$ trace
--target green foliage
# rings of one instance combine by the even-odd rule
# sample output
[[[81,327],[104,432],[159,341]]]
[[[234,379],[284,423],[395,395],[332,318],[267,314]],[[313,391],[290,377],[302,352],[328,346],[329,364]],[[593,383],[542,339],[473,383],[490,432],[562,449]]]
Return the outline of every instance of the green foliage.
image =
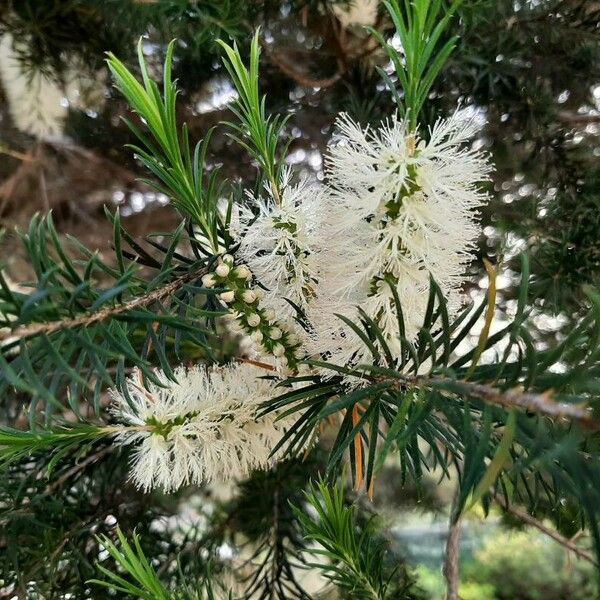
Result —
[[[51,477],[47,476],[48,462],[53,456],[46,457],[44,452],[24,457],[0,472],[0,519],[2,534],[0,550],[0,572],[5,586],[15,585],[17,590],[27,589],[31,595],[51,598],[65,592],[89,589],[86,580],[95,576],[98,548],[93,535],[109,531],[111,520],[117,519],[121,526],[129,530],[140,522],[150,522],[156,515],[156,509],[140,502],[133,489],[123,485],[128,461],[111,445],[94,446],[91,453],[84,456],[75,452],[64,455],[54,466]],[[145,542],[147,548],[151,539],[146,535]],[[106,598],[93,593],[92,598]]]
[[[131,41],[150,30],[157,40],[181,39],[184,43],[178,49],[178,54],[186,65],[192,62],[209,66],[217,51],[216,39],[226,36],[238,37],[244,33],[246,21],[251,15],[248,4],[239,0],[198,0],[192,3],[185,0],[162,0],[158,2],[136,2],[132,0],[107,0],[100,2],[85,0],[50,0],[46,3],[35,0],[0,0],[0,32],[10,34],[15,42],[15,50],[23,66],[32,74],[40,72],[58,81],[65,81],[74,64],[81,68],[89,68],[92,72],[101,68],[104,51],[109,50],[122,57],[130,57]]]
[[[148,355],[154,352],[167,375],[171,373],[169,357],[180,356],[182,352],[204,355],[216,342],[207,337],[212,335],[206,324],[206,319],[219,312],[219,308],[209,302],[204,309],[198,300],[204,291],[196,283],[205,271],[208,262],[198,249],[198,241],[185,236],[183,224],[171,234],[168,247],[150,240],[149,244],[159,257],[154,256],[123,229],[117,212],[112,218],[114,232],[113,243],[116,253],[116,266],[109,265],[74,238],[61,241],[50,217],[32,219],[28,231],[20,237],[35,276],[31,292],[13,291],[0,275],[1,324],[7,328],[0,332],[0,403],[8,414],[20,412],[10,402],[12,389],[30,400],[29,418],[33,427],[39,409],[44,408],[44,421],[48,425],[54,413],[69,409],[77,415],[81,412],[81,399],[91,397],[95,413],[99,414],[102,391],[124,376],[126,366],[139,368],[149,380],[156,381]],[[146,280],[140,276],[140,265],[149,266],[152,276]],[[194,259],[186,257],[176,250],[186,243]]]
[[[373,355],[374,365],[357,365],[355,369],[323,363],[312,363],[338,374],[324,380],[314,377],[311,385],[290,391],[267,403],[265,410],[301,411],[296,424],[280,441],[293,453],[330,415],[344,415],[329,455],[327,472],[333,480],[341,470],[344,455],[349,452],[354,480],[369,488],[386,455],[394,450],[400,463],[402,482],[410,478],[419,483],[424,471],[438,468],[449,478],[453,466],[460,474],[460,488],[452,519],[457,519],[473,497],[481,497],[485,508],[489,507],[488,489],[493,487],[532,507],[543,497],[556,507],[566,497],[573,497],[582,510],[578,518],[590,528],[598,545],[600,466],[587,460],[580,450],[595,446],[595,434],[586,432],[586,421],[591,413],[581,413],[583,428],[561,426],[559,413],[593,398],[597,388],[600,353],[599,341],[600,313],[593,293],[594,308],[559,346],[545,351],[535,350],[527,331],[527,262],[524,258],[519,307],[513,321],[483,341],[484,356],[496,358],[487,364],[473,363],[477,349],[458,357],[452,353],[485,309],[486,301],[476,308],[468,308],[452,322],[448,319],[446,302],[432,282],[429,309],[415,345],[403,339],[404,349],[400,364],[393,364],[378,326],[363,313],[362,323],[353,326]],[[537,411],[545,406],[557,411],[557,423],[521,412],[506,413],[506,406]],[[528,391],[526,395],[504,396],[520,386]],[[567,360],[572,369],[564,373],[556,366]],[[360,387],[347,388],[347,378],[362,382]],[[552,399],[543,393],[552,388]],[[421,368],[429,360],[427,373]],[[570,354],[576,351],[577,363]],[[397,314],[403,315],[398,303]]]
[[[553,345],[585,312],[586,304],[581,285],[598,282],[596,250],[598,179],[596,171],[597,136],[593,131],[594,116],[586,114],[587,108],[596,105],[592,93],[600,75],[600,44],[597,32],[600,8],[592,3],[555,0],[540,3],[487,0],[474,0],[462,3],[450,27],[461,39],[443,75],[433,87],[435,98],[429,105],[428,119],[434,120],[436,111],[450,111],[458,94],[486,115],[488,122],[481,141],[492,153],[495,165],[493,201],[485,211],[484,222],[496,230],[494,238],[508,237],[507,250],[518,243],[530,249],[532,278],[531,299],[548,314],[560,313],[564,323],[557,337],[544,330],[533,335]],[[498,243],[488,241],[488,251],[502,251]],[[502,293],[508,299],[514,292],[512,285]]]
[[[178,59],[177,70],[193,75],[187,70],[183,70],[185,66],[192,66],[197,69],[200,65],[206,70],[210,69],[210,61],[219,55],[217,40],[224,38],[238,39],[248,36],[247,20],[254,16],[255,8],[240,0],[197,0],[192,3],[185,0],[164,0],[146,8],[147,19],[160,31],[162,41],[177,38],[180,42],[177,52]]]
[[[545,297],[545,301],[549,309],[555,312],[567,309],[579,312],[583,290],[586,285],[597,285],[600,280],[600,248],[597,234],[600,229],[600,173],[590,165],[586,172],[573,174],[579,183],[560,191],[539,226],[539,237],[532,250],[532,261],[534,269],[534,278],[532,286],[536,295]]]
[[[376,535],[372,527],[366,526],[359,534],[355,508],[346,505],[343,485],[338,485],[331,489],[324,482],[319,482],[306,492],[306,509],[295,508],[295,513],[308,540],[314,544],[307,550],[318,560],[311,565],[323,571],[349,598],[382,600],[393,597],[388,594],[392,574],[388,576],[384,573],[385,563],[384,558],[385,546],[381,538]],[[316,514],[314,519],[306,513],[307,508]]]
[[[129,597],[138,598],[142,600],[215,600],[214,592],[210,579],[204,579],[193,585],[188,582],[179,584],[176,590],[170,591],[160,580],[156,571],[146,556],[140,542],[139,536],[134,532],[132,536],[133,544],[129,542],[121,530],[117,527],[116,532],[118,544],[114,543],[107,535],[100,536],[99,542],[114,560],[116,565],[124,572],[122,576],[98,563],[97,570],[104,576],[106,580],[92,579],[89,583],[107,588],[114,593],[115,590],[123,592]]]
[[[578,560],[559,545],[534,530],[519,531],[496,531],[488,537],[472,559],[464,562],[461,566],[460,598],[467,600],[559,600],[567,599],[580,600],[596,598],[598,589],[596,566],[582,560]],[[444,594],[444,585],[442,573],[420,565],[416,570],[417,582],[424,588],[431,598],[442,598]]]
[[[546,126],[552,126],[559,134],[558,112],[586,100],[590,92],[589,83],[596,80],[598,72],[598,55],[600,48],[597,37],[598,7],[587,2],[572,2],[568,0],[551,0],[541,3],[524,3],[517,5],[507,0],[473,0],[463,2],[459,9],[460,21],[453,21],[461,40],[448,71],[448,76],[460,82],[460,89],[472,94],[478,105],[494,106],[499,116],[507,111],[510,117],[503,122],[512,132],[514,127],[527,127],[528,138],[537,145],[546,134]],[[566,147],[547,138],[543,144],[546,152],[563,151]],[[557,102],[557,96],[566,89],[570,91],[568,103]],[[574,69],[582,77],[575,83],[571,77]],[[530,69],[535,63],[535,78]]]
[[[89,582],[102,586],[119,590],[141,600],[168,600],[173,597],[159,580],[156,572],[147,559],[140,544],[138,536],[134,533],[133,538],[133,544],[131,546],[121,531],[117,527],[118,546],[105,536],[99,538],[102,546],[125,572],[136,583],[131,583],[126,579],[98,564],[98,570],[107,577],[107,581],[92,580]]]
[[[52,1],[48,3],[41,3],[35,0],[25,0],[21,2],[2,0],[0,4],[0,32],[10,34],[15,42],[15,50],[22,64],[33,74],[40,72],[59,81],[64,81],[65,72],[70,66],[67,56],[73,60],[73,53],[78,57],[81,64],[97,68],[101,65],[101,57],[106,48],[113,48],[117,51],[126,51],[126,44],[122,43],[127,39],[129,29],[126,17],[128,12],[124,2],[109,0],[91,7],[89,2],[84,0]]]
[[[68,428],[30,432],[0,427],[0,468],[5,469],[12,464],[19,461],[35,453],[46,452],[49,459],[46,476],[50,476],[54,465],[68,454],[76,449],[80,449],[83,453],[88,452],[91,446],[107,435],[106,430],[90,425],[80,424]]]
[[[443,8],[442,0],[405,0],[403,8],[397,0],[391,0],[383,2],[393,21],[402,46],[402,55],[375,29],[369,30],[385,50],[393,64],[395,72],[400,82],[403,95],[401,96],[383,68],[378,70],[392,92],[400,113],[407,116],[413,130],[415,129],[422,109],[431,88],[455,47],[458,37],[453,37],[443,43],[442,37],[460,1],[454,1],[448,9]]]
[[[219,530],[219,523],[228,524],[229,528],[247,539],[250,557],[245,563],[251,574],[243,583],[244,596],[267,600],[272,598],[296,600],[308,600],[309,596],[299,580],[307,567],[305,554],[306,542],[298,521],[293,513],[292,504],[299,504],[311,475],[323,468],[318,452],[313,452],[303,460],[297,459],[282,462],[269,472],[257,471],[239,485],[238,492],[232,500],[223,505],[223,512],[216,525]]]
[[[280,192],[281,172],[286,152],[284,149],[279,156],[278,151],[286,119],[266,114],[266,96],[260,97],[259,88],[259,30],[252,38],[249,67],[244,66],[237,44],[232,47],[221,41],[227,57],[224,61],[224,65],[228,72],[238,93],[238,97],[232,110],[239,120],[239,125],[228,123],[235,133],[233,137],[258,163],[264,176],[276,195]]]
[[[494,593],[489,597],[494,600],[559,600],[565,598],[572,600],[585,600],[597,597],[597,581],[594,567],[582,561],[570,561],[563,549],[550,541],[532,533],[520,533],[508,532],[493,536],[477,554],[474,563],[465,568],[465,579],[493,586]]]
[[[444,598],[445,592],[445,583],[441,571],[434,571],[422,565],[415,568],[415,573],[419,585],[424,589],[429,598],[433,599]],[[459,590],[459,597],[463,600],[495,600],[494,591],[494,586],[486,582],[480,584],[469,580],[461,582]]]
[[[123,63],[109,52],[108,64],[118,88],[145,124],[152,137],[148,138],[136,125],[127,120],[128,125],[144,147],[131,146],[144,165],[160,182],[144,180],[150,185],[168,197],[174,205],[198,227],[206,240],[207,249],[216,255],[219,251],[221,236],[228,248],[229,243],[227,223],[220,214],[217,205],[223,189],[217,183],[217,169],[213,170],[204,189],[205,177],[204,173],[208,138],[202,143],[198,143],[191,153],[187,125],[183,125],[179,139],[176,115],[177,88],[171,77],[174,43],[169,44],[165,61],[162,96],[156,83],[150,79],[142,49],[142,39],[138,44],[138,57],[144,85],[139,83]]]

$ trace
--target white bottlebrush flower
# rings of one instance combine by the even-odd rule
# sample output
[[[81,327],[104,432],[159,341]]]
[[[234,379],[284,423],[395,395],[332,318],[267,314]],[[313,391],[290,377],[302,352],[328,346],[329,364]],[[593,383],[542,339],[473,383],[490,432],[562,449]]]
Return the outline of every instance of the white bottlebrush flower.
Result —
[[[438,120],[429,132],[428,141],[422,139],[418,133],[411,133],[407,121],[393,117],[377,129],[363,128],[346,115],[339,118],[337,123],[340,134],[339,142],[331,146],[326,163],[328,178],[337,200],[353,208],[353,216],[366,216],[385,213],[386,203],[397,201],[399,197],[411,195],[411,190],[421,190],[427,198],[442,196],[457,203],[460,209],[471,209],[482,204],[487,198],[479,191],[478,184],[487,178],[490,168],[486,155],[465,145],[478,131],[477,120],[466,116],[464,112],[456,111],[450,118]]]
[[[295,311],[285,299],[289,299],[304,310],[313,296],[317,277],[318,257],[320,245],[320,236],[318,232],[325,205],[323,187],[304,178],[296,185],[290,184],[291,172],[285,169],[279,194],[275,194],[270,186],[266,186],[266,198],[252,198],[252,203],[258,210],[258,215],[247,207],[241,209],[239,217],[242,234],[238,255],[249,267],[260,283],[269,290],[262,304],[275,309],[279,317],[292,316]]]
[[[465,266],[479,232],[476,209],[487,201],[487,195],[480,190],[479,184],[488,178],[490,167],[486,156],[465,144],[477,130],[474,121],[457,112],[448,120],[439,120],[429,132],[428,141],[409,131],[407,122],[394,118],[378,129],[363,129],[346,116],[339,120],[341,139],[331,149],[327,164],[329,181],[332,188],[323,235],[329,244],[321,257],[322,266],[317,298],[309,310],[309,318],[315,330],[312,352],[330,352],[332,362],[371,362],[372,358],[366,346],[350,328],[334,316],[336,312],[357,323],[360,308],[378,324],[394,356],[400,353],[399,328],[390,282],[394,285],[401,303],[407,338],[413,339],[422,323],[427,305],[430,276],[439,284],[451,312],[460,305],[459,293]]]
[[[127,381],[127,390],[130,401],[121,393],[113,392],[114,414],[125,425],[117,437],[121,443],[136,445],[132,459],[130,476],[136,486],[146,491],[158,487],[169,493],[183,485],[243,477],[254,469],[268,467],[275,459],[269,456],[285,430],[295,422],[296,417],[292,416],[276,421],[277,412],[257,419],[257,412],[262,403],[277,395],[276,381],[264,379],[265,372],[252,364],[235,364],[207,369],[204,365],[190,369],[178,368],[175,372],[177,382],[170,381],[164,374],[156,372],[164,387],[150,383],[145,388],[138,373]]]

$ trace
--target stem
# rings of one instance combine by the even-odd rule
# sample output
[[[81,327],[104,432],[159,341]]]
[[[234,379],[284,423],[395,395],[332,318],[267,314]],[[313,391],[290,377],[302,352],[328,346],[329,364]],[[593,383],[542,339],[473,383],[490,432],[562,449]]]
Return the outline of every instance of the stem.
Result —
[[[122,433],[126,432],[133,431],[149,432],[155,429],[151,426],[147,425],[139,426],[130,426],[125,425],[121,426],[107,426],[100,429],[100,430],[108,435],[112,435],[118,433]]]
[[[455,523],[451,524],[449,529],[446,547],[445,559],[443,571],[447,584],[447,589],[446,600],[459,600],[459,570],[460,548],[460,540],[462,524],[459,518]]]
[[[49,335],[61,331],[70,330],[82,327],[87,327],[108,320],[137,309],[146,307],[173,294],[186,284],[199,278],[207,272],[206,267],[195,271],[186,273],[160,288],[155,289],[142,296],[134,298],[128,302],[104,309],[92,314],[84,314],[78,317],[47,323],[35,323],[19,327],[14,329],[0,330],[0,342],[8,339],[12,343],[19,340],[40,335]]]
[[[55,481],[49,485],[46,490],[47,493],[51,494],[64,485],[67,481],[93,463],[103,458],[114,451],[114,446],[106,446],[100,450],[86,457],[86,458],[69,469]]]
[[[500,406],[506,409],[518,408],[541,415],[556,419],[579,423],[584,428],[591,431],[600,431],[600,419],[595,418],[592,412],[588,407],[580,405],[553,401],[551,390],[540,393],[524,392],[518,389],[501,390],[489,385],[454,379],[447,377],[425,376],[409,376],[399,375],[398,378],[392,378],[372,377],[371,381],[378,383],[388,382],[397,389],[404,390],[408,387],[423,388],[445,388],[449,391],[482,401],[487,404]]]
[[[581,559],[585,560],[595,565],[599,565],[594,556],[576,545],[572,540],[563,536],[555,530],[549,527],[520,508],[508,503],[504,497],[500,494],[492,492],[492,496],[494,500],[504,511],[518,519],[525,524],[535,528],[561,545]]]

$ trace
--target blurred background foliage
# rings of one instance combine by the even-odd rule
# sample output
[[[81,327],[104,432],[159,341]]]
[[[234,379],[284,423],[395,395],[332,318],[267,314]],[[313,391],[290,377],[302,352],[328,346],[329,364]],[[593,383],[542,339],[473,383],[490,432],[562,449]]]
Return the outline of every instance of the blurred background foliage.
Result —
[[[391,24],[375,0],[333,2],[318,0],[0,0],[0,227],[6,228],[5,250],[9,277],[21,281],[29,276],[11,228],[25,227],[34,213],[51,209],[60,234],[74,234],[89,247],[109,256],[112,225],[104,219],[103,205],[120,207],[124,225],[134,235],[173,230],[178,220],[164,198],[136,180],[142,170],[123,145],[133,140],[120,118],[127,108],[112,86],[103,60],[110,50],[135,70],[135,41],[143,34],[145,56],[158,77],[168,41],[175,38],[175,72],[182,90],[178,113],[195,141],[226,118],[234,91],[222,67],[217,39],[235,39],[246,52],[253,31],[260,26],[263,54],[261,89],[268,93],[269,111],[291,115],[284,133],[291,142],[288,160],[293,167],[323,179],[323,156],[338,111],[348,111],[365,123],[376,123],[391,113],[392,100],[374,67],[387,68],[387,60],[363,26],[391,34]],[[516,311],[517,255],[527,248],[531,258],[532,285],[530,289],[538,347],[563,339],[586,306],[583,286],[600,283],[600,3],[592,0],[464,0],[451,27],[461,38],[453,57],[433,89],[425,116],[429,123],[460,106],[481,118],[482,131],[475,144],[491,153],[496,169],[489,188],[490,202],[483,212],[479,254],[501,263],[499,309],[509,315]],[[170,577],[218,570],[243,558],[266,567],[254,584],[257,597],[269,598],[269,577],[284,570],[306,544],[289,504],[302,502],[299,492],[323,466],[322,456],[285,464],[271,474],[258,474],[233,489],[186,490],[175,496],[141,495],[129,486],[114,488],[123,478],[124,463],[114,454],[104,461],[100,446],[88,461],[64,465],[53,487],[36,477],[36,464],[29,464],[30,478],[5,473],[0,490],[0,598],[105,598],[105,591],[85,583],[95,575],[96,535],[113,533],[116,523],[129,534],[137,525],[140,539],[160,574]],[[561,547],[528,530],[510,533],[521,524],[496,517],[482,529],[474,514],[463,546],[465,569],[461,598],[505,600],[593,598],[593,567],[568,555]],[[401,489],[397,470],[390,466],[379,477],[374,508],[383,515],[378,526],[400,568],[395,574],[404,598],[442,598],[440,566],[444,535],[437,525],[445,523],[452,492],[429,475],[418,490]],[[207,167],[222,165],[222,175],[252,185],[257,170],[218,128],[212,140]],[[465,291],[476,298],[487,284],[480,259],[472,264]],[[568,538],[575,533],[573,512],[567,502],[562,509],[561,533]],[[290,597],[300,597],[306,574],[290,569]],[[276,536],[278,550],[265,558],[260,541]],[[367,520],[373,506],[360,496],[360,517]],[[555,508],[539,505],[536,515],[541,521]]]
[[[519,532],[507,531],[486,540],[470,562],[466,564],[462,574],[460,597],[464,600],[552,600],[566,599],[581,600],[596,597],[595,572],[593,566],[580,562],[570,563],[561,550],[541,535],[528,532]],[[442,598],[445,592],[443,580],[438,572],[421,564],[417,569],[418,579],[426,594],[436,598]]]

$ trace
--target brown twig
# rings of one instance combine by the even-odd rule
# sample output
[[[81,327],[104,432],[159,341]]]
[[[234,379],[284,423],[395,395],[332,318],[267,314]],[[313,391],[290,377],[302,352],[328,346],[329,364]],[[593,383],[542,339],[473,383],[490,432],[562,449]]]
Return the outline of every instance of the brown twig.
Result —
[[[446,386],[452,391],[468,397],[477,399],[487,404],[498,406],[508,409],[516,408],[557,419],[578,423],[588,430],[600,431],[600,420],[596,419],[590,409],[584,405],[558,402],[552,399],[552,391],[537,393],[527,392],[517,389],[502,390],[489,385],[444,377],[428,376],[417,376],[411,377],[405,376],[398,380],[388,380],[392,383],[396,382],[398,386],[404,389],[408,387],[422,387],[437,388]],[[387,381],[383,378],[376,378],[375,381],[380,382]]]
[[[494,500],[504,511],[513,516],[525,524],[535,528],[561,545],[570,551],[579,558],[587,561],[595,565],[599,564],[593,555],[577,546],[574,541],[563,536],[555,530],[547,526],[543,523],[535,518],[525,511],[513,505],[508,504],[505,498],[501,494],[491,493]]]
[[[317,79],[298,71],[288,62],[281,58],[281,52],[275,52],[271,50],[266,46],[262,46],[266,49],[265,54],[279,70],[302,86],[321,89],[330,87],[339,81],[344,73],[344,67],[340,60],[338,60],[338,67],[335,73],[331,77]]]
[[[111,445],[105,447],[98,451],[86,457],[86,458],[69,469],[59,478],[47,487],[46,492],[51,494],[63,485],[68,480],[91,464],[99,460],[114,451],[115,447]]]
[[[566,123],[574,125],[584,125],[591,124],[600,123],[600,114],[581,114],[573,113],[565,111],[558,111],[558,119]]]
[[[486,403],[498,405],[508,408],[518,408],[555,418],[572,420],[584,423],[588,426],[600,427],[600,423],[593,419],[593,414],[587,407],[580,405],[553,401],[552,396],[552,391],[537,393],[524,392],[518,389],[500,390],[492,386],[469,382],[460,381],[452,383],[471,397],[476,398]]]
[[[125,303],[104,309],[92,314],[86,314],[70,319],[45,323],[36,323],[11,329],[0,331],[0,342],[7,339],[18,340],[33,337],[39,335],[48,335],[61,331],[70,330],[82,327],[87,327],[152,304],[169,296],[174,293],[187,283],[197,279],[207,272],[206,267],[197,271],[186,273],[163,286],[154,290],[143,296],[137,297]]]
[[[24,162],[31,162],[35,159],[28,153],[23,153],[12,149],[0,144],[0,154],[3,154]]]
[[[525,392],[518,389],[501,390],[489,385],[445,377],[427,376],[399,376],[398,380],[382,377],[372,377],[368,379],[375,383],[382,383],[389,382],[391,386],[401,390],[426,387],[433,388],[438,388],[446,386],[453,392],[462,394],[467,397],[474,398],[491,405],[500,406],[507,409],[519,409],[556,419],[580,424],[583,428],[593,431],[600,431],[600,420],[594,417],[593,413],[586,405],[553,401],[551,390],[540,393]],[[275,370],[271,365],[249,359],[237,357],[238,362],[245,362],[270,371]]]
[[[459,572],[460,547],[461,525],[461,521],[459,518],[455,523],[451,524],[448,533],[443,571],[444,576],[447,584],[447,589],[446,600],[459,600],[459,585],[460,581]]]
[[[389,382],[392,386],[399,389],[427,387],[436,388],[447,386],[454,392],[460,393],[467,397],[478,399],[488,404],[510,409],[517,408],[555,419],[578,423],[587,430],[600,431],[600,420],[594,418],[592,411],[586,405],[557,402],[552,399],[552,391],[537,393],[525,392],[518,389],[501,390],[492,386],[461,380],[457,380],[445,377],[425,376],[400,376],[399,380],[380,377],[369,378],[373,383],[382,383]],[[270,371],[275,370],[271,365],[249,359],[238,357],[236,361],[245,362]]]
[[[277,370],[275,367],[267,363],[262,362],[247,358],[243,357],[237,357],[234,359],[238,362],[252,365],[265,370],[273,372]]]

